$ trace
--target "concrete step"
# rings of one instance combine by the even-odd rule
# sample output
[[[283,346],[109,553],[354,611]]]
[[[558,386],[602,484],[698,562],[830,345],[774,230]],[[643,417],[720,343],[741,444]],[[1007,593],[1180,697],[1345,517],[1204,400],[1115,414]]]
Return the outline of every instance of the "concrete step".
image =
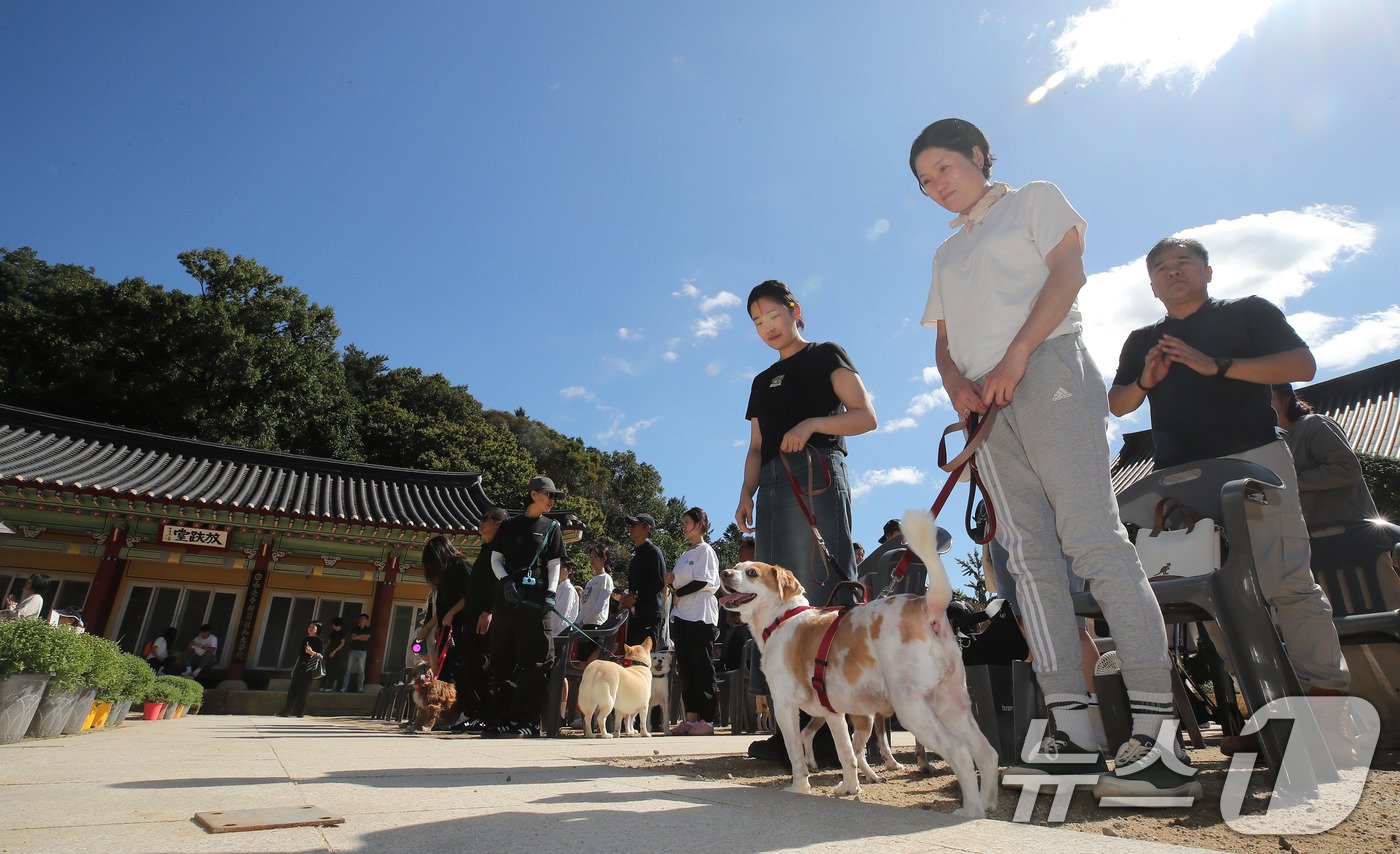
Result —
[[[286,690],[265,690],[209,689],[205,694],[201,714],[266,715],[274,714],[282,709],[286,701]],[[375,693],[323,693],[314,689],[308,696],[306,711],[307,716],[368,716],[373,710],[376,700]]]

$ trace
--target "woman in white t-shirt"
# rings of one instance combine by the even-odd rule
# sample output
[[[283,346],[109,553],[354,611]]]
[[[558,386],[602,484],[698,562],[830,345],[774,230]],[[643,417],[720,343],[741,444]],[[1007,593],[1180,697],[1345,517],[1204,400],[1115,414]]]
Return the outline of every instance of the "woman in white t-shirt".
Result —
[[[1035,756],[1011,769],[1018,774],[1100,774],[1096,796],[1200,796],[1200,783],[1155,761],[1156,740],[1172,716],[1172,696],[1162,615],[1119,517],[1109,477],[1106,422],[1109,411],[1103,378],[1084,347],[1077,295],[1086,280],[1083,263],[1085,222],[1055,185],[1039,180],[1016,189],[990,180],[993,159],[985,134],[969,122],[951,117],[928,126],[912,144],[909,164],[925,195],[957,217],[949,225],[958,229],[937,248],[923,325],[937,328],[936,361],[947,394],[962,417],[1002,407],[977,458],[997,517],[997,541],[1007,550],[1037,677],[1056,724]],[[1132,735],[1115,757],[1119,768],[1144,767],[1111,776],[1092,734],[1075,620],[1064,558],[1069,557],[1074,573],[1089,582],[1115,637],[1133,718]]]
[[[718,601],[714,595],[720,585],[718,558],[706,539],[710,527],[707,513],[699,507],[691,507],[682,516],[682,533],[691,547],[678,558],[673,571],[666,576],[666,583],[673,588],[674,602],[671,609],[671,635],[675,648],[675,663],[682,682],[682,693],[686,718],[671,729],[671,735],[713,735],[716,710],[716,695],[713,651],[719,613]]]

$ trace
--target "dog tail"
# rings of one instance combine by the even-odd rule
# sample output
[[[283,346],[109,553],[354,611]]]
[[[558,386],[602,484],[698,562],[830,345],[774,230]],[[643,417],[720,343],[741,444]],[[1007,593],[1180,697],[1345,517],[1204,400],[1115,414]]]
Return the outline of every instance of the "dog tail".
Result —
[[[952,598],[952,589],[937,548],[937,526],[934,518],[927,510],[908,510],[904,516],[901,525],[901,531],[908,545],[928,569],[929,584],[925,597],[925,608],[931,619],[943,616]]]

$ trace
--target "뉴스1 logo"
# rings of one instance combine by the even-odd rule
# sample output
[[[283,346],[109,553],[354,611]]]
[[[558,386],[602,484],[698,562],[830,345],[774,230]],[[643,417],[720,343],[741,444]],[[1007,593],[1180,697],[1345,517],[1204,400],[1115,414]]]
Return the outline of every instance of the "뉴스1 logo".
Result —
[[[785,375],[778,375],[771,380],[769,388],[776,388],[781,386],[783,382]]]
[[[1350,815],[1359,801],[1380,733],[1379,715],[1372,704],[1360,697],[1309,697],[1282,697],[1258,709],[1243,726],[1242,735],[1257,732],[1270,722],[1292,721],[1277,782],[1263,813],[1241,814],[1254,772],[1255,752],[1238,752],[1232,757],[1219,802],[1222,819],[1234,832],[1250,835],[1308,835],[1330,830]],[[1022,789],[1012,821],[1029,822],[1040,791],[1048,788],[1055,794],[1046,820],[1051,823],[1063,823],[1075,788],[1096,785],[1099,775],[1003,774],[1002,784]],[[1192,807],[1193,798],[1169,796],[1102,797],[1099,807]],[[1124,773],[1130,773],[1158,760],[1178,773],[1191,777],[1197,770],[1182,763],[1171,749],[1155,750]],[[1022,755],[1043,739],[1047,722],[1042,718],[1032,722]],[[1179,722],[1166,719],[1158,732],[1157,745],[1173,745]]]

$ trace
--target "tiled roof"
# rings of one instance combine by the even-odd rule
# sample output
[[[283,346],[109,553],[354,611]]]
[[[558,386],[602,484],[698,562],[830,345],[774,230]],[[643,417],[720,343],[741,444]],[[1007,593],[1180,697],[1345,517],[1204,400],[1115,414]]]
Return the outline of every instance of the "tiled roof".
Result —
[[[1400,458],[1400,359],[1297,389],[1297,395],[1312,405],[1316,412],[1326,415],[1339,423],[1358,453]],[[1111,463],[1111,477],[1115,492],[1119,492],[1153,471],[1153,442],[1150,430],[1124,434],[1123,445]]]
[[[343,523],[461,533],[475,532],[484,512],[496,505],[484,493],[480,474],[403,469],[247,449],[154,434],[0,405],[0,483],[116,498],[155,501],[186,506]]]

